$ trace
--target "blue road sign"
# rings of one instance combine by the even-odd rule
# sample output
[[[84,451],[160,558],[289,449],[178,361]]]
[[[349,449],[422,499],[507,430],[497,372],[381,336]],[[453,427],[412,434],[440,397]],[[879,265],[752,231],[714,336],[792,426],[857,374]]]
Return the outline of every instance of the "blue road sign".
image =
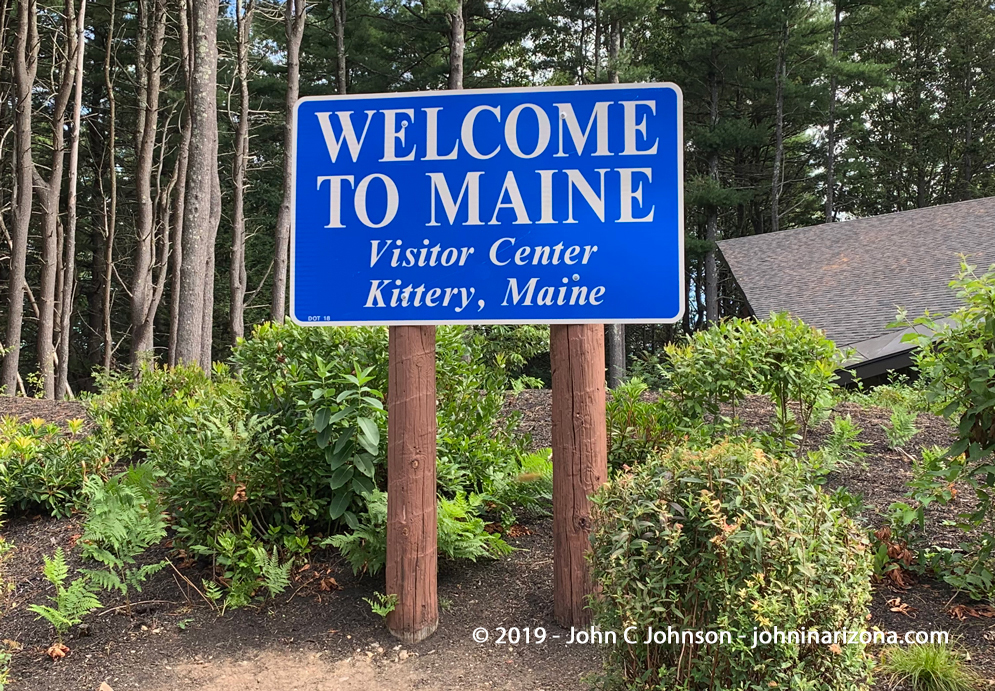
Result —
[[[659,83],[313,97],[301,99],[295,108],[291,267],[291,318],[301,325],[492,323],[663,323],[681,320],[684,305],[682,92],[675,85]]]

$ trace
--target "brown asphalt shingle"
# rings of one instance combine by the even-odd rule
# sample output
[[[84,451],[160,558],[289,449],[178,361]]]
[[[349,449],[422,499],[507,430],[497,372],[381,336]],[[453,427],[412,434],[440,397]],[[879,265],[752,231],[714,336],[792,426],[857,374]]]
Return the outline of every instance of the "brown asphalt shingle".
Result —
[[[914,317],[926,310],[937,313],[948,313],[959,306],[948,284],[958,269],[962,254],[981,271],[995,263],[995,197],[987,198],[867,218],[722,241],[718,245],[757,317],[765,317],[771,312],[786,311],[823,330],[840,346],[847,346],[884,334],[901,305]]]

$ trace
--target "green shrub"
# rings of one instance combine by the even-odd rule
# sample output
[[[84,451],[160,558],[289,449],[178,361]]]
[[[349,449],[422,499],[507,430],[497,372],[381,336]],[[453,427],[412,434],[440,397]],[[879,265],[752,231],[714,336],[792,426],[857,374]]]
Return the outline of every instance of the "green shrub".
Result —
[[[893,688],[901,687],[913,691],[971,691],[979,688],[981,680],[964,662],[964,656],[948,645],[930,644],[932,645],[913,645],[906,647],[893,647],[886,649],[882,657],[881,671]]]
[[[995,467],[992,462],[995,451],[995,265],[979,277],[974,267],[962,263],[960,272],[950,284],[963,304],[944,321],[927,314],[910,322],[902,312],[899,316],[899,325],[924,327],[904,337],[919,346],[915,360],[925,384],[927,404],[955,423],[957,440],[947,452],[948,462],[942,473],[945,482],[962,481],[974,490],[977,500],[974,511],[960,516],[963,526],[968,529],[984,525],[989,521],[992,492],[995,487]],[[936,562],[943,579],[974,597],[988,598],[995,592],[995,567],[991,562],[995,538],[987,526],[975,542],[963,544],[957,552],[941,550],[942,558]]]
[[[806,471],[795,459],[778,460],[749,445],[726,443],[701,451],[677,447],[619,477],[595,498],[592,571],[602,593],[591,601],[600,630],[621,632],[629,626],[644,634],[649,627],[732,632],[732,642],[720,645],[642,644],[619,641],[609,649],[605,684],[614,689],[704,690],[789,688],[834,691],[864,689],[869,660],[861,644],[843,645],[835,652],[830,646],[786,641],[751,649],[753,629],[782,631],[863,629],[870,597],[870,553],[866,536],[826,495],[806,482]]]
[[[166,521],[155,486],[154,472],[149,466],[137,465],[105,482],[98,477],[89,477],[84,490],[88,498],[87,517],[81,540],[83,556],[100,563],[105,568],[85,570],[91,582],[104,590],[118,591],[125,596],[127,609],[130,616],[130,592],[134,590],[140,592],[146,579],[166,566],[165,560],[153,564],[137,565],[137,559],[166,537]]]
[[[0,495],[9,507],[20,511],[43,510],[55,516],[66,516],[72,511],[85,477],[89,474],[102,472],[108,463],[102,438],[83,434],[83,420],[70,420],[66,431],[41,419],[34,419],[27,423],[20,423],[12,417],[3,417],[0,421]]]
[[[666,360],[659,366],[660,379],[675,396],[678,409],[689,419],[703,419],[707,416],[718,431],[737,426],[737,411],[745,396],[751,393],[768,394],[775,404],[778,436],[781,448],[790,448],[796,439],[804,443],[814,417],[831,406],[836,374],[845,356],[822,332],[781,312],[761,321],[749,319],[728,319],[707,330],[696,332],[686,343],[668,345],[665,349]],[[728,416],[724,415],[723,406],[728,406]]]
[[[606,416],[610,465],[616,469],[638,462],[673,442],[693,427],[695,423],[684,416],[670,395],[666,392],[655,399],[647,399],[648,385],[637,377],[633,377],[611,391],[606,403]]]
[[[96,381],[100,394],[84,398],[89,411],[99,425],[101,436],[108,440],[108,452],[126,461],[152,447],[159,429],[175,427],[178,422],[196,418],[225,417],[236,415],[242,410],[245,393],[236,381],[229,376],[225,367],[217,364],[213,378],[197,367],[181,366],[172,368],[144,362],[137,381],[126,372],[96,373]]]

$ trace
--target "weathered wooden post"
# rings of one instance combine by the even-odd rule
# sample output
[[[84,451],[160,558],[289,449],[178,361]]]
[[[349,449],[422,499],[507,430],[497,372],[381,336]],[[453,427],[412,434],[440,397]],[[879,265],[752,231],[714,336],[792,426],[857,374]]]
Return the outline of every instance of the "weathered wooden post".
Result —
[[[436,385],[435,348],[436,330],[434,326],[393,326],[389,328],[388,453],[387,473],[388,501],[386,568],[386,592],[398,597],[395,608],[386,618],[390,632],[405,643],[416,643],[430,636],[438,627],[437,578],[436,419]]]
[[[590,548],[588,540],[592,525],[590,495],[607,480],[607,444],[605,410],[604,330],[602,325],[552,325],[550,335],[553,397],[552,406],[554,581],[554,617],[564,627],[588,625],[592,619],[586,608],[586,599],[593,589],[585,557]]]

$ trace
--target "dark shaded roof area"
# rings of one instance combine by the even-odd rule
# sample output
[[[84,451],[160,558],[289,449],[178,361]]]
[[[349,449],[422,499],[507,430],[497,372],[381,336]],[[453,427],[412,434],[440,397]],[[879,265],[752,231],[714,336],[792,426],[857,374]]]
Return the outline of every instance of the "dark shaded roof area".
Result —
[[[949,313],[959,306],[948,285],[959,266],[961,254],[982,270],[995,263],[995,196],[982,199],[718,242],[719,247],[756,315],[762,318],[775,311],[786,311],[823,330],[840,346],[852,346],[890,334],[885,340],[891,340],[898,331],[885,328],[895,317],[900,305],[913,317],[925,311]]]

